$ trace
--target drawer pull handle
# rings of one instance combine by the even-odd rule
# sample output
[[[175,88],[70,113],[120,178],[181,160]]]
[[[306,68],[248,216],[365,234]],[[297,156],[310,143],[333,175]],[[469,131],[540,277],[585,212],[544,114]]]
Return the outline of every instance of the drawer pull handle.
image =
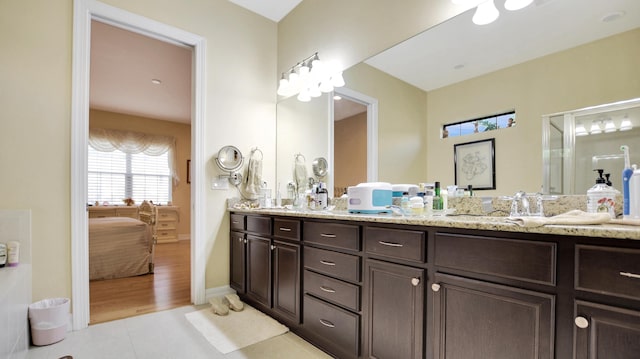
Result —
[[[337,265],[335,263],[330,261],[320,260],[320,263],[328,266],[333,266]]]
[[[411,283],[413,286],[417,286],[419,285],[421,281],[420,282],[420,278],[415,277],[411,279]]]
[[[636,274],[628,272],[620,272],[620,275],[623,276],[630,278],[640,279],[640,274]]]
[[[330,328],[335,328],[335,325],[331,322],[327,320],[321,319],[319,319],[319,322],[323,325]]]
[[[403,247],[403,244],[389,242],[383,241],[379,241],[380,244],[391,247]]]
[[[589,324],[589,322],[585,317],[579,316],[577,317],[576,317],[574,321],[576,326],[579,328],[583,329],[588,328]]]
[[[440,290],[440,285],[436,283],[433,283],[431,287],[432,291],[437,292]]]
[[[335,293],[336,291],[333,289],[329,287],[324,286],[320,286],[320,289],[325,292],[331,293]]]
[[[330,238],[336,238],[336,235],[335,234],[331,234],[321,233],[320,235],[321,237]]]
[[[282,227],[280,227],[279,230],[285,232],[290,232],[291,230],[290,228]]]
[[[236,221],[232,221],[233,224],[237,224],[240,222]]]

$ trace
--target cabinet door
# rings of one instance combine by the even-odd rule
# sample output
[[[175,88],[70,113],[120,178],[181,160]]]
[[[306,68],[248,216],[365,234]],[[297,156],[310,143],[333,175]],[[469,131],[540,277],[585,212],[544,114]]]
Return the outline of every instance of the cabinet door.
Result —
[[[436,273],[434,285],[430,288],[434,291],[434,357],[440,359],[514,359],[553,359],[555,297],[551,295]]]
[[[246,293],[252,299],[270,308],[271,306],[271,256],[270,239],[249,235],[247,235],[247,280]]]
[[[640,355],[640,312],[636,311],[586,302],[576,301],[575,338],[575,359],[598,359],[602,358],[613,359],[637,359]]]
[[[231,232],[230,237],[230,287],[234,289],[239,293],[244,293],[246,289],[245,269],[246,267],[246,240],[242,233],[235,232]]]
[[[279,314],[284,316],[296,324],[300,324],[300,246],[298,245],[274,240],[273,255],[273,309]]]
[[[366,318],[367,316],[365,345],[367,358],[387,359],[402,358],[423,358],[424,302],[424,270],[416,268],[373,260],[367,260],[365,266],[365,289],[367,297]]]

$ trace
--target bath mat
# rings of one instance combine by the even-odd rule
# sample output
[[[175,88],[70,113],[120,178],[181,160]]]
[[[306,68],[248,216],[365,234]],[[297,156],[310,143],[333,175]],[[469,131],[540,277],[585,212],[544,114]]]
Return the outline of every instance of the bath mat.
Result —
[[[226,354],[242,348],[288,332],[289,329],[275,320],[245,303],[244,310],[239,312],[229,311],[229,314],[225,316],[218,316],[209,308],[184,314],[188,321],[221,353]]]

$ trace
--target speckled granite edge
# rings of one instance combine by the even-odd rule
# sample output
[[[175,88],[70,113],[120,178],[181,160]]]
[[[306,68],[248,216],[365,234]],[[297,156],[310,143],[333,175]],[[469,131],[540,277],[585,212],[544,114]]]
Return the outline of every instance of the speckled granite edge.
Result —
[[[405,216],[389,214],[368,215],[348,213],[346,209],[346,198],[335,198],[331,200],[332,210],[317,211],[305,210],[294,210],[282,208],[260,208],[256,209],[242,208],[233,208],[238,201],[233,199],[229,199],[229,211],[244,213],[256,213],[306,218],[329,219],[378,223],[399,224],[453,228],[487,230],[510,232],[550,234],[607,238],[640,240],[640,226],[612,224],[596,225],[547,225],[539,227],[527,228],[508,222],[506,218],[509,214],[510,202],[495,197],[484,197],[485,202],[490,198],[493,209],[490,215],[484,211],[482,205],[483,197],[467,197],[463,198],[450,199],[450,208],[455,208],[455,214],[444,216]],[[566,212],[572,209],[586,210],[586,196],[561,196],[556,201],[545,201],[545,216],[551,216]]]

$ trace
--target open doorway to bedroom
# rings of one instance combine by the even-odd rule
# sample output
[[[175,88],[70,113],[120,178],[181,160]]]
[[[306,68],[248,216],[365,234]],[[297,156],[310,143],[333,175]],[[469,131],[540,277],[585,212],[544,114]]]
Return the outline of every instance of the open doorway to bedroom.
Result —
[[[89,324],[93,324],[191,304],[191,183],[190,179],[192,84],[193,48],[170,43],[129,31],[94,19],[91,24],[88,174],[89,258]]]

